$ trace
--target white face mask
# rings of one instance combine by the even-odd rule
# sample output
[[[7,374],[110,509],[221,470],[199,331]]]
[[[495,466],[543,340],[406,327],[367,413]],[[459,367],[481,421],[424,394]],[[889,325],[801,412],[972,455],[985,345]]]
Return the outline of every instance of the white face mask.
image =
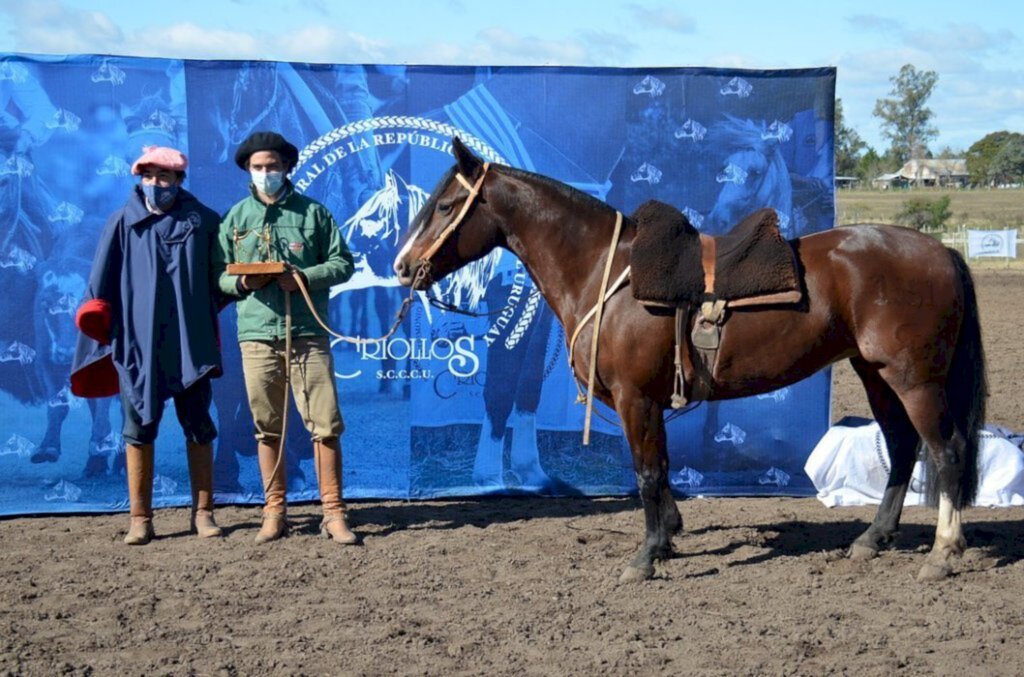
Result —
[[[284,182],[284,173],[279,171],[277,172],[265,172],[253,170],[250,172],[252,182],[256,189],[266,195],[273,196],[280,190]]]

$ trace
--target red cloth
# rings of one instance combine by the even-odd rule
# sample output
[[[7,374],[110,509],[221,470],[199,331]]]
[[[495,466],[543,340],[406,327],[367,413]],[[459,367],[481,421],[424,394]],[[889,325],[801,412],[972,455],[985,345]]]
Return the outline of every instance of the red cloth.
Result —
[[[102,299],[91,299],[83,304],[77,311],[75,321],[77,326],[82,333],[104,345],[109,345],[111,341],[110,334],[112,311],[110,304]]]
[[[119,378],[113,363],[112,353],[108,352],[105,356],[72,372],[71,377],[71,390],[74,395],[87,398],[108,397],[119,393]],[[101,299],[92,299],[82,304],[76,313],[75,324],[83,334],[103,345],[109,345],[111,341],[110,332],[112,317],[112,309],[109,303]]]
[[[71,390],[76,397],[95,398],[113,396],[120,392],[118,375],[113,363],[112,353],[108,353],[103,358],[89,364],[71,373]]]

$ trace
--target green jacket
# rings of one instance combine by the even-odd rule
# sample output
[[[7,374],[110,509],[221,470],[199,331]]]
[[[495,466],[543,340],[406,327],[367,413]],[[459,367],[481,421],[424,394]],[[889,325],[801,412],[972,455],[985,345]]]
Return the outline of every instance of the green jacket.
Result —
[[[220,225],[217,244],[212,259],[220,290],[226,295],[240,299],[237,306],[239,341],[284,339],[285,333],[285,293],[275,282],[255,291],[240,291],[237,285],[238,276],[226,273],[226,265],[233,262],[285,261],[293,265],[304,274],[317,312],[324,321],[328,321],[329,288],[348,280],[354,272],[354,261],[334,219],[326,207],[312,199],[297,193],[289,182],[284,196],[272,205],[266,205],[257,198],[254,189],[250,186],[251,195],[234,205],[224,217]],[[312,316],[301,292],[291,293],[292,337],[327,335]]]

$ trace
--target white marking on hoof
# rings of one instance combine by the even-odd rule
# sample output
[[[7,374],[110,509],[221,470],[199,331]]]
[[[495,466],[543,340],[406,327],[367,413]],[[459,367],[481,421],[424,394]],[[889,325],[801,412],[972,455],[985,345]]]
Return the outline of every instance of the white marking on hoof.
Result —
[[[620,576],[619,581],[622,583],[633,583],[645,581],[653,577],[654,573],[654,568],[650,567],[642,569],[628,565]]]
[[[943,580],[949,576],[952,572],[951,567],[945,564],[938,565],[928,562],[923,565],[917,576],[917,581],[922,582],[934,582]]]

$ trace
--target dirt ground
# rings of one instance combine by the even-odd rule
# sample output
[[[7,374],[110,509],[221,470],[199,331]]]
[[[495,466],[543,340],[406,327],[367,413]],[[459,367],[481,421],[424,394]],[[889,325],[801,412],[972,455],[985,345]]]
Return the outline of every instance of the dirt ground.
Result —
[[[870,522],[873,508],[826,509],[815,499],[701,499],[682,502],[686,531],[676,540],[679,556],[659,565],[656,579],[639,585],[620,585],[617,576],[639,545],[643,520],[635,498],[615,499],[503,499],[438,502],[366,502],[353,505],[354,525],[366,537],[362,547],[341,548],[316,537],[317,510],[309,504],[293,507],[293,536],[266,547],[252,544],[260,513],[254,508],[225,507],[217,513],[227,538],[203,542],[187,534],[187,510],[160,510],[155,521],[160,538],[143,549],[123,546],[124,515],[6,519],[0,523],[0,675],[107,674],[581,675],[604,674],[937,674],[1018,675],[1024,657],[1024,509],[970,509],[965,517],[969,549],[948,581],[920,585],[914,578],[933,537],[935,514],[924,508],[907,508],[898,547],[869,562],[845,560],[844,549]],[[1024,430],[1024,403],[1015,390],[1024,375],[1017,328],[1021,325],[1024,272],[996,270],[977,273],[990,377],[989,422]],[[849,367],[835,369],[834,417],[869,413]]]

